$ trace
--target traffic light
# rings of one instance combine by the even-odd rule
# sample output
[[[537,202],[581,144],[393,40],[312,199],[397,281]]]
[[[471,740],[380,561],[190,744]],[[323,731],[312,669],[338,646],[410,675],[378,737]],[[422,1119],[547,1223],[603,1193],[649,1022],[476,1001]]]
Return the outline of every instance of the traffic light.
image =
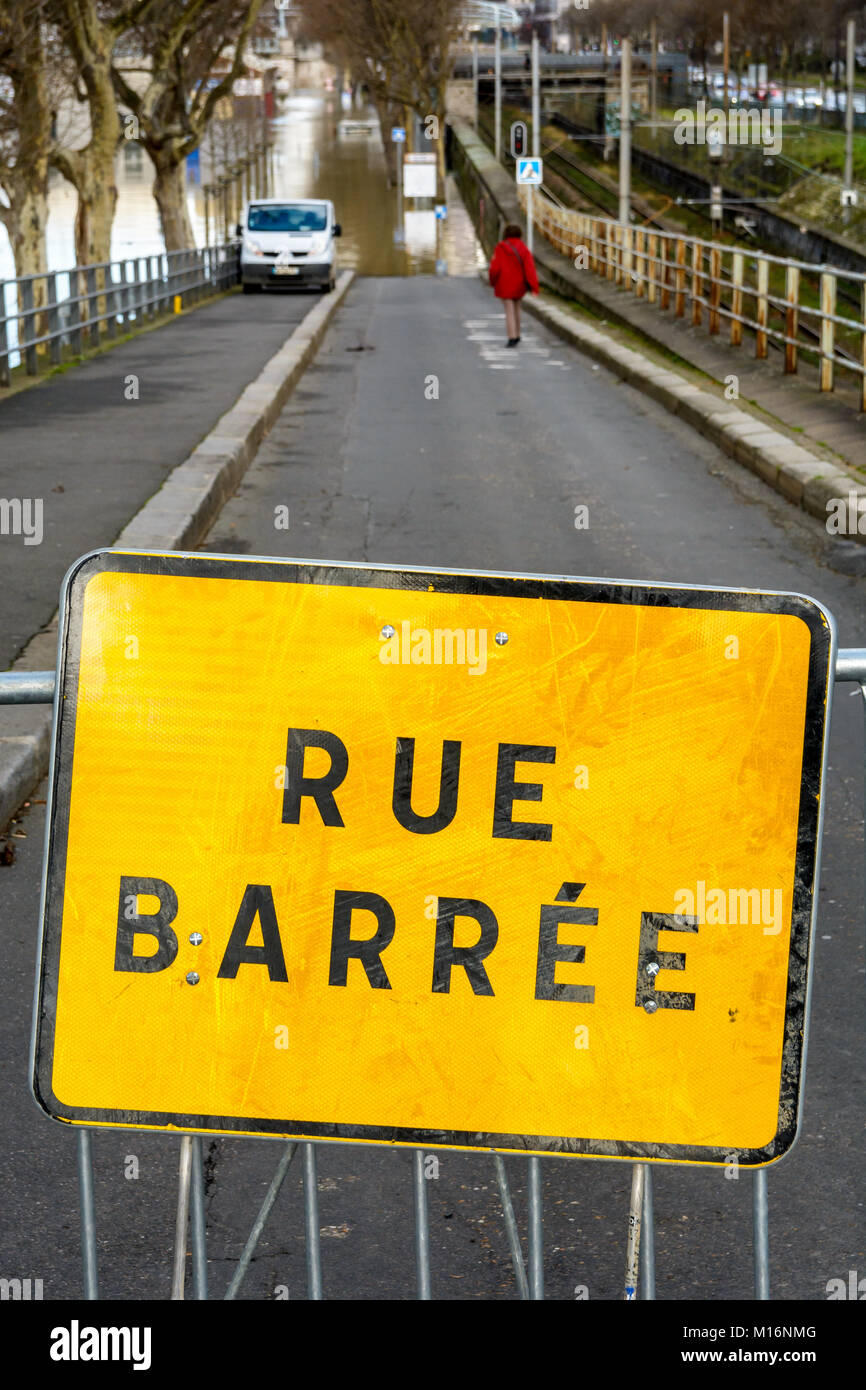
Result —
[[[526,123],[522,121],[515,121],[511,127],[511,154],[513,158],[517,159],[526,155],[528,148],[528,132]]]

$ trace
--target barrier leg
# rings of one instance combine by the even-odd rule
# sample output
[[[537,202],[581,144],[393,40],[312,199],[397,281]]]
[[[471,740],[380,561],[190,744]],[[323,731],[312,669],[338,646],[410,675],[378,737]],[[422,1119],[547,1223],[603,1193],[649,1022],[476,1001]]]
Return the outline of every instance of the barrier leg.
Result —
[[[182,1301],[184,1297],[187,1237],[189,1221],[189,1211],[192,1159],[192,1136],[185,1135],[181,1138],[173,1270],[170,1296],[172,1301]]]
[[[642,1216],[642,1230],[640,1252],[640,1294],[642,1301],[655,1301],[655,1270],[653,1170],[651,1165],[645,1164],[645,1177]]]
[[[647,1165],[637,1162],[633,1167],[633,1171],[630,1204],[624,1296],[624,1301],[635,1301],[637,1297],[642,1221]]]
[[[225,1295],[225,1301],[234,1300],[245,1276],[263,1229],[298,1147],[297,1143],[289,1142],[286,1146],[252,1228]]]
[[[193,1272],[193,1298],[198,1301],[208,1301],[207,1272],[206,1222],[204,1197],[203,1148],[201,1136],[196,1136],[192,1138],[191,1205],[191,1233]]]
[[[424,1173],[424,1151],[416,1148],[413,1152],[413,1178],[416,1274],[417,1280],[417,1298],[421,1301],[431,1301],[430,1249],[429,1244],[429,1225],[426,1180]]]
[[[522,1300],[529,1300],[529,1290],[517,1226],[515,1218],[508,1180],[503,1159],[498,1155],[494,1155],[494,1161],[511,1257],[520,1298]]]
[[[767,1302],[770,1298],[769,1269],[769,1233],[767,1179],[767,1169],[757,1169],[754,1174],[753,1205],[755,1300]]]
[[[306,1141],[303,1145],[303,1172],[308,1298],[312,1301],[321,1301],[323,1296],[322,1291],[322,1280],[317,1178],[317,1159],[315,1145]]]
[[[77,1153],[81,1224],[81,1236],[85,1299],[94,1301],[99,1299],[95,1214],[90,1130],[80,1129],[77,1138]]]
[[[529,1188],[529,1298],[534,1301],[542,1301],[544,1297],[542,1195],[540,1159],[532,1156],[529,1160],[528,1182]]]

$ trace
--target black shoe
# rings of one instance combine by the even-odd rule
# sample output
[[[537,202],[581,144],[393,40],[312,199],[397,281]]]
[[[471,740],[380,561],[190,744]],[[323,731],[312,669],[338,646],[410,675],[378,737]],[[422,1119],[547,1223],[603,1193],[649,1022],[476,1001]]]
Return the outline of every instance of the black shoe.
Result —
[[[510,348],[516,347],[520,340],[519,338],[513,338],[508,340],[506,346]]]

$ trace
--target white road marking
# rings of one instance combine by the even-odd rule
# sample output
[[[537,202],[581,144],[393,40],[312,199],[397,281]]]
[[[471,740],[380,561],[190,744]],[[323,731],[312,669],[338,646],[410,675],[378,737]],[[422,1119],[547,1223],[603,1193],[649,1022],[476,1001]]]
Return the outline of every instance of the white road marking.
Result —
[[[478,345],[479,354],[487,367],[494,370],[512,370],[535,362],[569,372],[572,368],[561,359],[553,358],[551,349],[543,345],[536,333],[532,332],[522,334],[519,346],[515,348],[508,348],[503,338],[505,332],[504,315],[494,314],[483,318],[463,320],[467,340]]]

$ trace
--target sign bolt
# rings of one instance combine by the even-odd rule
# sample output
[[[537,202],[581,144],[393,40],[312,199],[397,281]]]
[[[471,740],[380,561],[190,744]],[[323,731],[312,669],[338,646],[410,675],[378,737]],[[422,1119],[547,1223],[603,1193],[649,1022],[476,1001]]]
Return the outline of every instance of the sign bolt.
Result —
[[[186,981],[191,985],[196,985],[199,981],[200,978],[197,972],[191,971],[186,976]]]
[[[395,629],[391,624],[386,624],[381,631],[381,637],[384,639],[389,639],[395,635]]]
[[[659,972],[660,968],[657,962],[649,962],[646,967],[646,974],[654,978]]]
[[[190,934],[189,939],[190,944],[197,946],[202,944],[203,938],[202,934],[198,932],[194,932]]]
[[[650,999],[645,1001],[644,1006],[645,1011],[649,1013],[654,1013],[658,1008],[658,1004],[656,1000]]]
[[[499,631],[495,635],[495,639],[496,644],[502,646],[508,643],[509,637],[507,633]]]

